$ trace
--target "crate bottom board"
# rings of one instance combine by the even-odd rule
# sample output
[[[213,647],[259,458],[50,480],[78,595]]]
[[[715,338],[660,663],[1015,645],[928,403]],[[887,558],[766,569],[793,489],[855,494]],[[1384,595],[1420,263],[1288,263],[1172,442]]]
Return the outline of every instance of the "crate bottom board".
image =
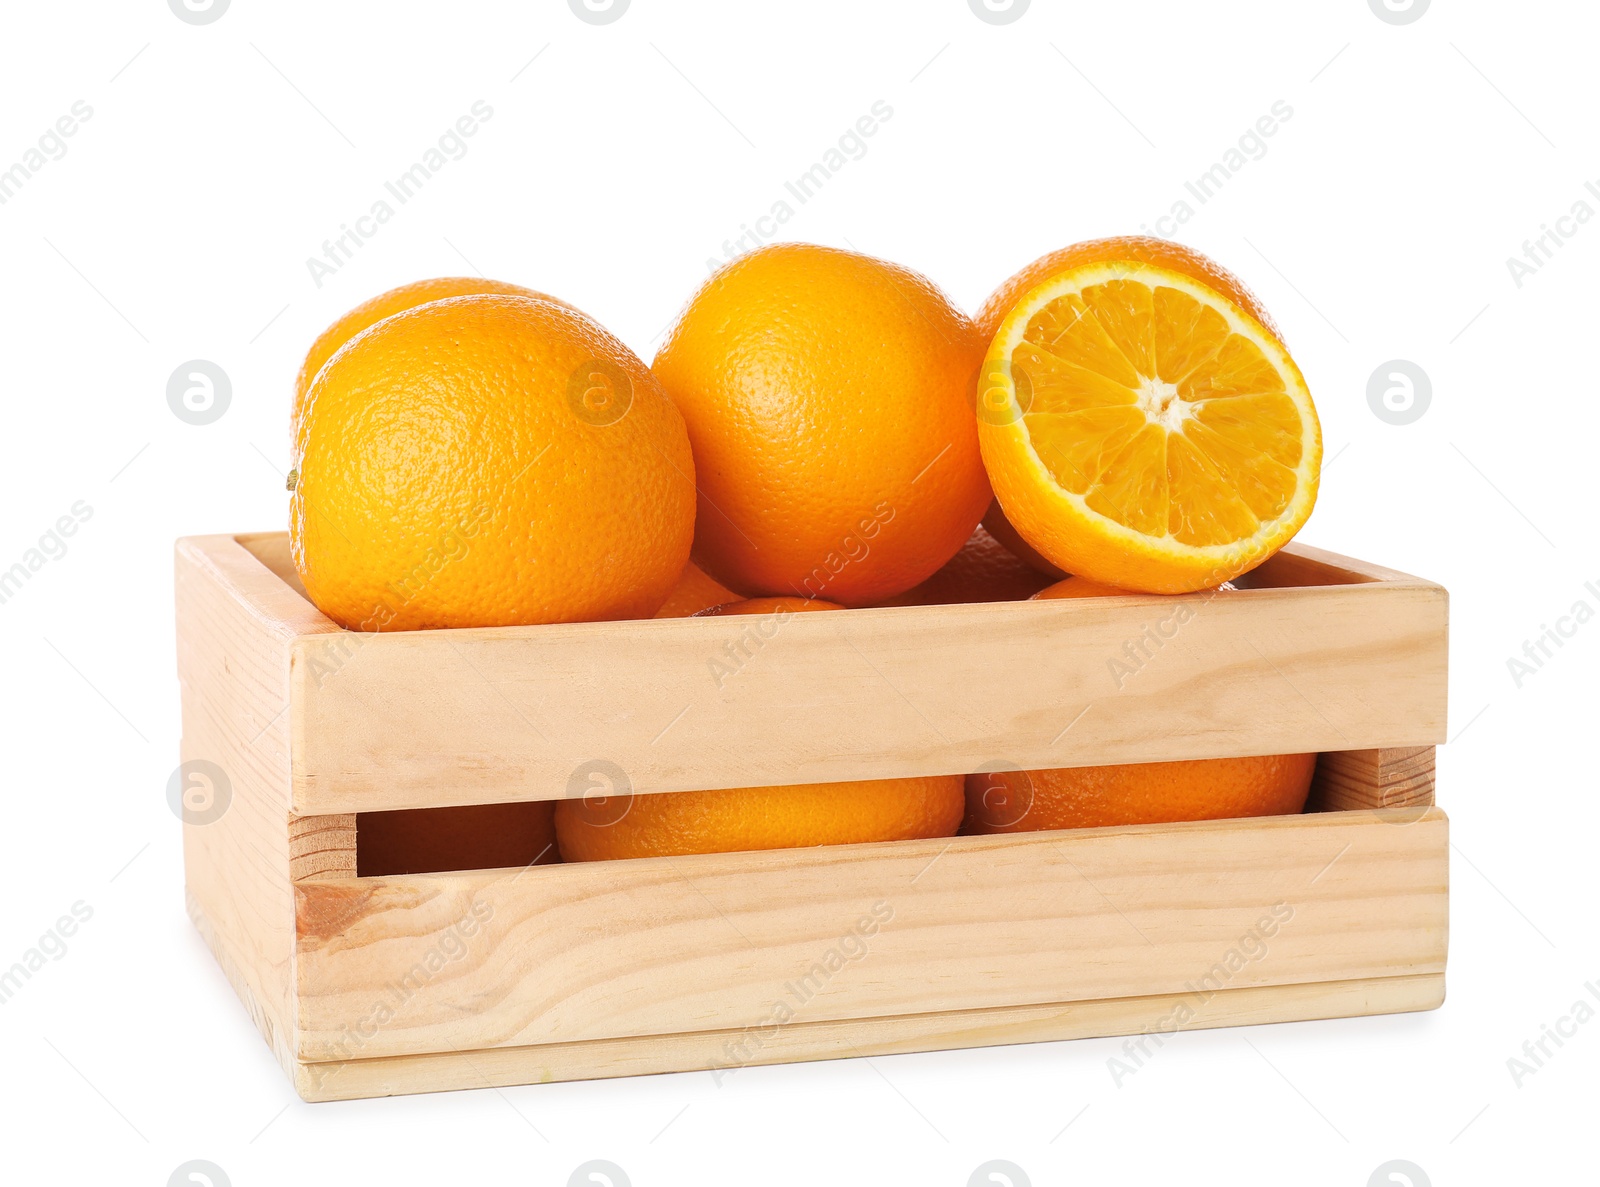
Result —
[[[269,1032],[266,1037],[303,1100],[316,1102],[677,1072],[710,1071],[726,1077],[747,1066],[1140,1034],[1426,1011],[1440,1007],[1446,994],[1444,973],[1422,974],[1217,990],[1203,1000],[1193,993],[1129,997],[1094,1001],[923,1013],[855,1020],[793,1023],[767,1029],[751,1028],[315,1063],[299,1061]],[[267,1014],[254,999],[224,943],[191,894],[188,913],[254,1020],[265,1030]]]
[[[1186,1004],[1194,1013],[1181,1030],[1423,1011],[1437,1008],[1444,999],[1444,974],[1421,975],[1220,990],[1202,1004],[1191,995],[1139,997],[1061,1004],[919,1014],[837,1022],[792,1023],[769,1032],[721,1031],[310,1064],[297,1062],[290,1073],[302,1099],[315,1102],[676,1072],[712,1071],[721,1079],[747,1066],[1141,1034]]]

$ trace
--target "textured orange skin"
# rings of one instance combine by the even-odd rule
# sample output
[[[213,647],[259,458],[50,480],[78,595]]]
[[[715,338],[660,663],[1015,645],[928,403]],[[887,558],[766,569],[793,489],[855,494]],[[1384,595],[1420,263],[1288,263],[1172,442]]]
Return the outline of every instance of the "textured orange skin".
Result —
[[[604,329],[567,305],[517,296],[479,295],[441,300],[392,316],[346,344],[321,370],[311,388],[294,451],[298,478],[291,501],[291,555],[313,603],[350,630],[395,630],[647,618],[661,605],[681,574],[693,536],[693,460],[682,419],[643,363]],[[610,367],[632,394],[625,413],[608,425],[580,418],[569,384],[576,375],[579,397],[595,366]]]
[[[967,815],[963,831],[970,833],[999,833],[1292,814],[1303,811],[1317,757],[1314,753],[1276,756],[1176,761],[969,775],[966,780]]]
[[[1118,589],[1101,581],[1091,581],[1087,578],[1064,578],[1052,586],[1048,586],[1034,594],[1034,602],[1046,598],[1100,598],[1117,596],[1136,597],[1138,590]],[[1231,581],[1225,581],[1210,593],[1232,593],[1239,588]]]
[[[980,525],[955,557],[929,578],[911,590],[886,601],[882,605],[919,605],[964,604],[1028,599],[1036,594],[1049,579],[1012,553]]]
[[[711,576],[744,594],[822,597],[851,606],[870,605],[915,586],[949,560],[968,538],[991,498],[979,450],[972,391],[986,341],[933,284],[912,270],[857,254],[803,243],[758,248],[721,269],[690,299],[652,366],[684,415],[695,452],[700,498],[694,558]]]
[[[562,859],[567,862],[845,844],[955,835],[963,813],[963,776],[947,776],[637,795],[617,822],[604,825],[585,818],[583,801],[563,800],[555,808],[555,828]]]
[[[1036,551],[1021,536],[1007,518],[999,503],[996,499],[983,517],[982,524],[989,534],[1015,556],[1040,573],[1057,581],[1069,575]]]
[[[690,560],[685,566],[676,584],[661,607],[654,614],[654,618],[670,618],[691,616],[738,599],[739,595],[718,583]]]
[[[991,343],[1003,319],[1023,296],[1056,274],[1081,265],[1117,260],[1152,264],[1176,271],[1211,287],[1247,311],[1281,343],[1282,335],[1261,302],[1234,274],[1201,253],[1180,243],[1144,236],[1115,236],[1081,242],[1042,256],[1007,279],[988,297],[975,319],[986,344]]]
[[[809,612],[844,609],[840,604],[818,599],[807,599],[795,597],[762,597],[749,599],[736,600],[710,607],[699,612],[694,616],[745,615],[771,614],[782,612]]]
[[[397,287],[357,305],[325,329],[313,343],[296,378],[293,406],[291,412],[291,435],[296,430],[303,412],[307,392],[321,367],[349,340],[384,318],[435,300],[462,295],[493,293],[538,297],[553,301],[557,299],[514,284],[477,277],[443,277],[418,281]]]
[[[1115,587],[1081,576],[1071,576],[1041,590],[1032,596],[1032,600],[1083,598],[1103,596],[1139,596],[1136,592]],[[1238,587],[1231,582],[1225,582],[1209,591],[1213,594],[1236,591]]]
[[[1135,592],[1122,589],[1081,576],[1072,576],[1040,590],[1032,596],[1032,600],[1046,600],[1084,598],[1103,596],[1129,595]]]
[[[531,864],[549,864],[559,860],[554,835],[554,804],[549,801],[362,813],[358,817],[358,876],[522,867]]]

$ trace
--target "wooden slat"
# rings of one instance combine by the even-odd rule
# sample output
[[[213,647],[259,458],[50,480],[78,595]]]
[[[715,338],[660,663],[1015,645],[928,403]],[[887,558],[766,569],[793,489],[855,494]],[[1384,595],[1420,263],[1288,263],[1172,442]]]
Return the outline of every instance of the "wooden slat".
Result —
[[[1444,1001],[1444,977],[1434,974],[1222,990],[1204,1001],[1187,994],[974,1011],[955,1011],[836,1022],[797,1022],[753,1036],[730,1031],[493,1049],[297,1065],[294,1076],[296,1090],[309,1102],[670,1072],[711,1070],[721,1084],[744,1066],[1130,1034],[1159,1030],[1190,1010],[1181,1030],[1431,1010]],[[1146,1038],[1140,1059],[1159,1059],[1160,1045]]]
[[[1408,828],[1394,827],[1392,812],[1360,812],[659,859],[453,874],[297,883],[299,1058],[311,1062],[759,1027],[785,1008],[807,1022],[1181,993],[1243,948],[1245,959],[1218,982],[1225,988],[1442,973],[1445,961],[1447,825],[1436,808]]]
[[[1435,802],[1435,747],[1400,747],[1324,753],[1319,758],[1307,807],[1308,811],[1356,810],[1378,808],[1409,808],[1416,813]]]
[[[291,643],[321,617],[228,537],[214,537],[180,542],[176,557],[178,671],[183,713],[182,760],[212,762],[222,769],[231,795],[225,811],[211,823],[183,825],[187,897],[191,915],[274,1052],[288,1067],[294,1045],[290,969],[293,946],[293,908],[290,890],[288,673]]]
[[[581,795],[589,783],[573,773],[596,758],[618,766],[636,793],[964,772],[998,760],[1027,768],[1430,744],[1444,740],[1447,600],[1444,590],[1421,582],[1371,580],[1355,584],[1166,598],[1148,596],[867,610],[790,617],[756,647],[754,619],[714,618],[369,635],[321,634],[298,641],[293,661],[293,807],[306,815]],[[1139,640],[1180,613],[1192,614],[1156,649]],[[749,653],[732,671],[730,654]]]

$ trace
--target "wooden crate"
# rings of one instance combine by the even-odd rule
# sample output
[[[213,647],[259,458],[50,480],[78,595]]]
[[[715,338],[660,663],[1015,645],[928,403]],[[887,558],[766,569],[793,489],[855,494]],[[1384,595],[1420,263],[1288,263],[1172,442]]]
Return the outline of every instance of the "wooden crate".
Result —
[[[702,1068],[726,1077],[747,1064],[1428,1009],[1442,1002],[1447,930],[1447,819],[1433,804],[1433,748],[1445,731],[1447,592],[1423,580],[1295,544],[1264,565],[1240,594],[904,607],[792,616],[767,638],[754,618],[710,618],[361,635],[340,630],[305,599],[281,533],[189,538],[177,544],[177,613],[185,769],[216,798],[184,825],[188,910],[298,1090],[308,1101]],[[588,784],[573,773],[597,758],[622,769],[636,793],[816,781],[1307,751],[1322,752],[1310,811],[1296,816],[398,876],[357,877],[357,812],[574,797]]]

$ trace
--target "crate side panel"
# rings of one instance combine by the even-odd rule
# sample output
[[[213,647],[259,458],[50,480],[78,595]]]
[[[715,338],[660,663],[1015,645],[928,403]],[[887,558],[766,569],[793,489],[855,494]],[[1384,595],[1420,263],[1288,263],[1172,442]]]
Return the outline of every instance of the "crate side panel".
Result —
[[[1443,973],[1445,948],[1446,821],[1437,810],[1404,827],[1384,811],[647,860],[477,873],[298,883],[300,1059],[323,1061],[961,1010],[1265,985]]]
[[[199,816],[216,818],[183,825],[186,887],[190,913],[274,1051],[287,1063],[293,1046],[291,1002],[293,931],[288,814],[289,788],[288,655],[297,624],[275,612],[295,613],[294,604],[272,605],[282,585],[227,536],[182,540],[177,551],[176,588],[178,664],[183,726],[181,757],[185,764],[206,764],[189,773]]]
[[[582,795],[595,784],[580,773],[598,761],[639,793],[952,773],[1004,762],[1027,768],[1429,744],[1443,739],[1447,598],[1437,586],[1375,583],[1163,599],[1144,597],[855,611],[767,620],[761,616],[302,639],[295,658],[295,811],[314,814]]]

